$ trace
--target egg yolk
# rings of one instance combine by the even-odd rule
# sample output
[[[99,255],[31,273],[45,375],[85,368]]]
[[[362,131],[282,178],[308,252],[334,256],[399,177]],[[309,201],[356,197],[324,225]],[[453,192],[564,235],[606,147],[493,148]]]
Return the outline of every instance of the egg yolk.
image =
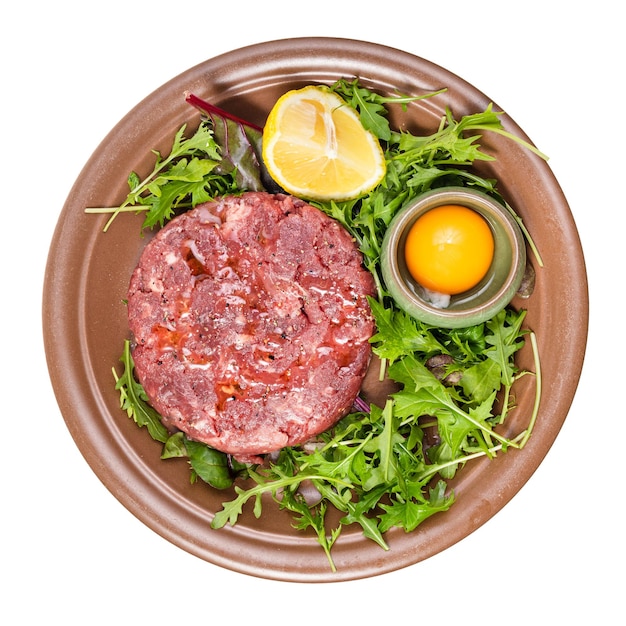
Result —
[[[467,291],[477,285],[484,277],[488,271],[492,261],[494,252],[494,241],[491,229],[485,219],[476,211],[460,205],[445,205],[431,209],[417,219],[407,235],[405,246],[405,257],[407,268],[414,279],[422,286],[428,290],[442,294],[453,295]]]

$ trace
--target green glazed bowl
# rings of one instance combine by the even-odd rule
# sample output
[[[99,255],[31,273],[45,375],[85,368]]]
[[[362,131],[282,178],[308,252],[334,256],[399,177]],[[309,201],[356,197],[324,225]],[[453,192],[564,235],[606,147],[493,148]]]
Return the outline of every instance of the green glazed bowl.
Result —
[[[417,319],[434,326],[449,328],[461,328],[481,323],[489,319],[509,304],[520,287],[524,275],[526,263],[526,251],[524,238],[518,223],[510,210],[483,192],[461,187],[449,187],[424,193],[413,202],[400,210],[390,223],[383,241],[381,253],[381,269],[386,288],[400,308]],[[440,298],[427,291],[412,278],[405,263],[404,248],[407,235],[416,220],[430,209],[449,204],[461,205],[475,210],[485,218],[491,228],[494,239],[494,256],[490,267],[483,280],[470,290],[454,296]]]

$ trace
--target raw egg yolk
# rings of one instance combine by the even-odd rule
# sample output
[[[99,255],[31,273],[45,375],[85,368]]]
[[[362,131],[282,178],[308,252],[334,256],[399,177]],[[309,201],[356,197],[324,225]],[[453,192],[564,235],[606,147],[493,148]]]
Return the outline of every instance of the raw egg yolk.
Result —
[[[474,287],[484,278],[492,262],[494,251],[494,239],[487,221],[476,211],[460,205],[445,205],[431,209],[417,219],[407,235],[405,246],[405,257],[407,268],[414,279],[422,286],[428,290],[442,294],[453,295],[464,292]]]

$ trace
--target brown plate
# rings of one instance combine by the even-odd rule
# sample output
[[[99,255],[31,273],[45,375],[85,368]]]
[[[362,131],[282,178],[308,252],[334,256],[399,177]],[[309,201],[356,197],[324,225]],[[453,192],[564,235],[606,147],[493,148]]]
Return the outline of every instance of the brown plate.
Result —
[[[527,324],[537,334],[543,373],[543,399],[534,434],[522,452],[513,450],[492,461],[483,459],[468,463],[453,482],[457,500],[450,511],[432,517],[411,533],[393,529],[387,535],[389,552],[363,537],[357,528],[346,529],[332,551],[338,572],[333,574],[315,538],[292,529],[291,518],[268,505],[259,520],[247,509],[236,526],[212,531],[212,516],[230,496],[199,483],[191,485],[185,460],[160,460],[161,447],[120,410],[111,370],[117,364],[127,332],[124,299],[131,272],[146,241],[139,236],[142,217],[121,214],[107,233],[102,232],[106,217],[83,213],[86,206],[116,206],[126,197],[128,172],[148,173],[152,167],[151,149],[168,152],[174,133],[183,123],[198,124],[198,114],[183,98],[186,90],[262,126],[274,101],[287,90],[316,82],[330,83],[342,77],[358,76],[366,86],[390,93],[419,94],[446,87],[447,93],[409,106],[405,113],[397,106],[390,120],[396,128],[432,133],[448,105],[456,116],[483,111],[491,100],[457,76],[423,59],[395,49],[360,41],[324,38],[282,40],[250,46],[217,57],[192,68],[162,86],[131,110],[102,142],[84,168],[68,196],[52,240],[44,286],[43,328],[50,375],[62,414],[79,449],[102,482],[137,517],[167,540],[207,561],[243,573],[272,579],[295,581],[329,581],[362,578],[392,571],[425,559],[458,542],[491,518],[516,494],[541,463],[564,422],[576,390],[586,346],[588,311],[586,272],[579,238],[568,204],[547,163],[499,135],[486,135],[481,143],[497,160],[480,165],[480,174],[500,180],[500,191],[523,218],[543,256],[544,268],[538,268],[535,294],[518,304],[528,309]],[[508,417],[506,434],[515,434],[526,427],[536,395],[532,377],[526,376],[516,390],[517,409]],[[520,353],[520,366],[534,369],[529,346]],[[514,121],[503,115],[506,130],[528,139]]]

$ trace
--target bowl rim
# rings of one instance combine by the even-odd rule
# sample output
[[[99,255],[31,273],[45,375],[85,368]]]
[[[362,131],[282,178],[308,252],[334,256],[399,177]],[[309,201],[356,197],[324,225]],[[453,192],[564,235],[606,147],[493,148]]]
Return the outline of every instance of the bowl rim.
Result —
[[[419,320],[435,326],[454,328],[470,326],[486,321],[503,309],[512,301],[522,282],[526,265],[526,244],[523,233],[512,210],[482,190],[459,186],[428,190],[405,205],[392,219],[385,234],[381,249],[381,269],[386,288],[400,308]],[[416,220],[430,210],[449,204],[455,204],[465,206],[476,211],[486,219],[493,233],[496,247],[502,234],[506,236],[511,250],[511,265],[500,285],[490,298],[485,300],[481,298],[481,286],[484,280],[473,290],[461,295],[469,306],[460,305],[456,308],[444,308],[430,302],[409,286],[416,281],[405,275],[400,266],[399,257],[402,250],[402,241]]]

